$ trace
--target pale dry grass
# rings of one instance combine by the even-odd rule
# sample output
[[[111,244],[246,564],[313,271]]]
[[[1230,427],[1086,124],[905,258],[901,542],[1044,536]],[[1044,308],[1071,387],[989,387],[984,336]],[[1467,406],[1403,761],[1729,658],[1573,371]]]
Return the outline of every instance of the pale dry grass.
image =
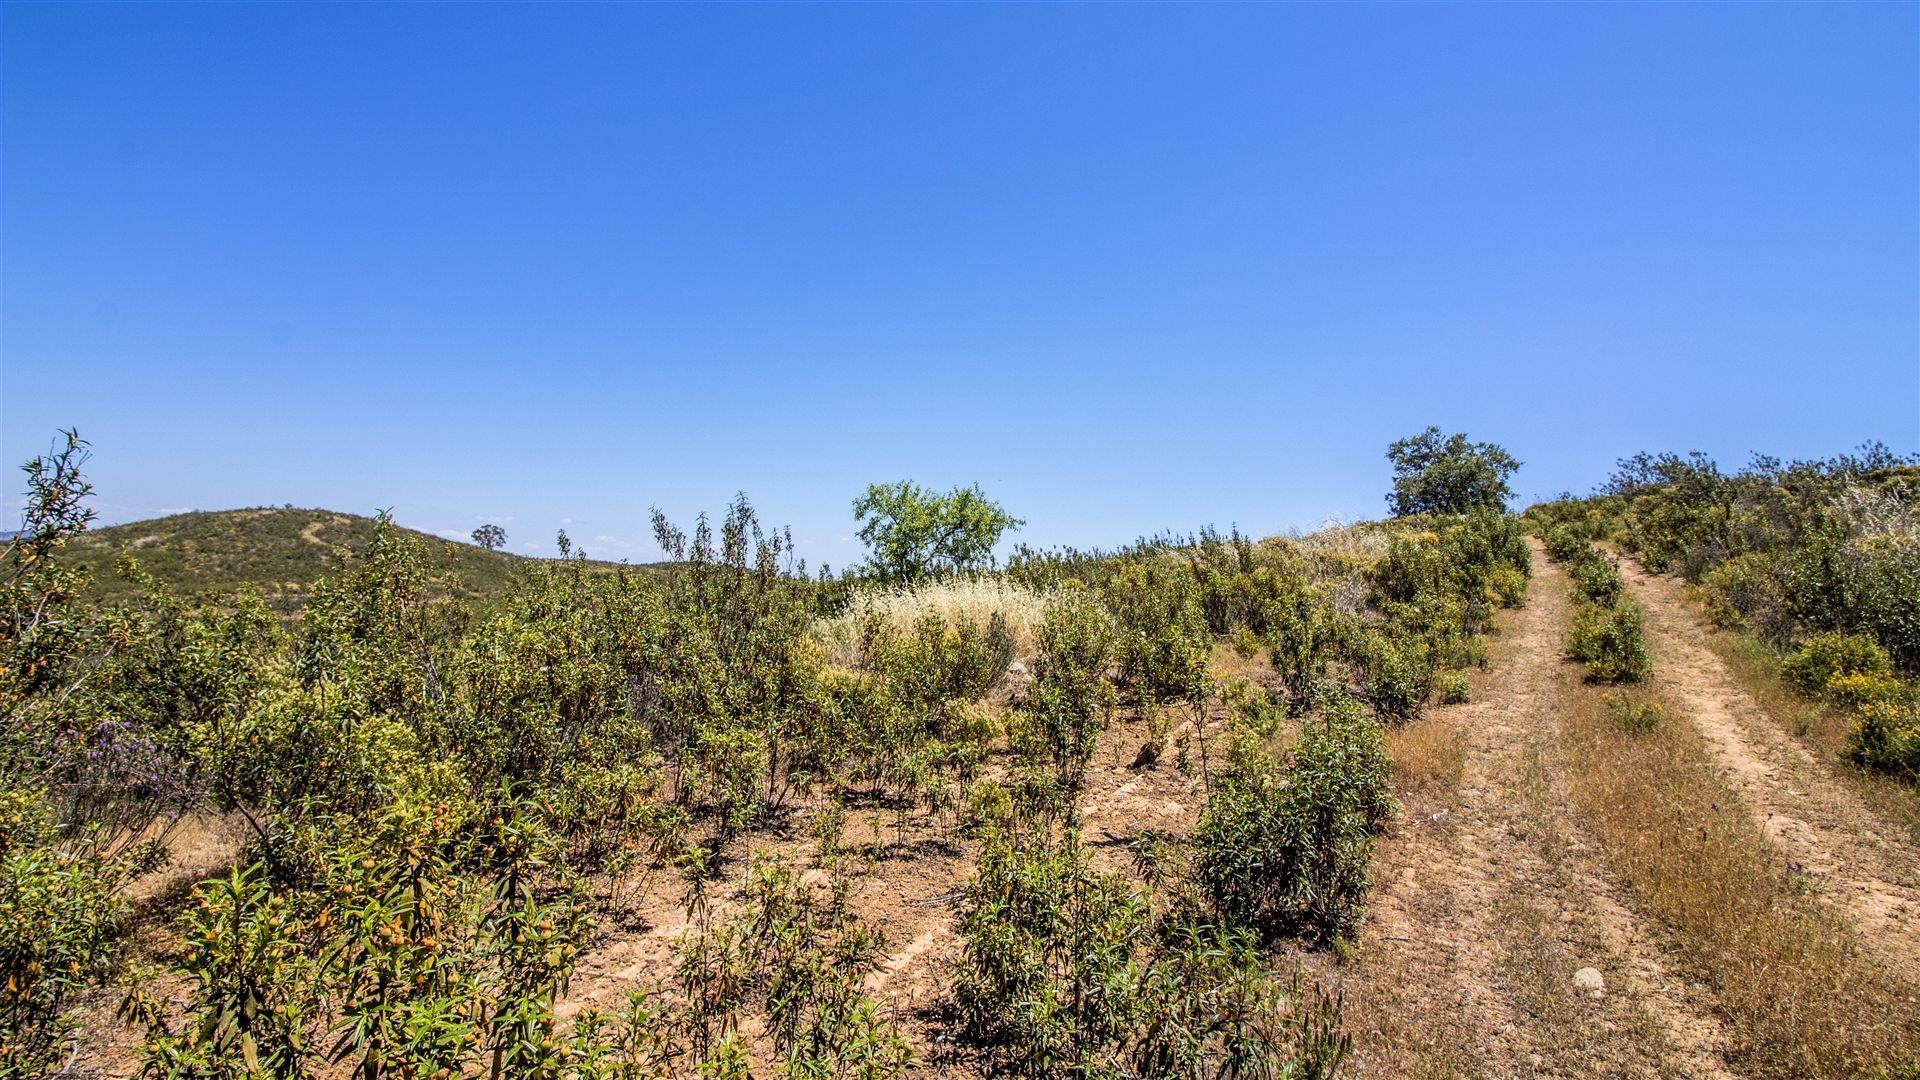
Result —
[[[816,622],[814,632],[834,663],[849,667],[858,665],[865,623],[875,617],[894,631],[905,632],[929,615],[937,615],[950,625],[968,625],[984,631],[995,614],[1003,616],[1014,639],[1014,660],[1029,663],[1036,653],[1036,636],[1053,596],[1003,579],[985,576],[942,580],[909,587],[861,589],[839,615]]]
[[[1464,774],[1466,758],[1465,741],[1457,728],[1434,717],[1428,717],[1408,724],[1391,727],[1385,732],[1385,741],[1391,763],[1396,793],[1403,795],[1417,794],[1441,801],[1450,800],[1459,790]]]
[[[1688,968],[1711,988],[1735,1041],[1726,1055],[1744,1074],[1787,1077],[1867,1075],[1920,1053],[1920,1014],[1910,984],[1876,964],[1844,921],[1820,909],[1711,763],[1708,749],[1674,703],[1666,702],[1667,722],[1649,734],[1628,732],[1613,720],[1601,690],[1577,687],[1564,712],[1570,792],[1601,842],[1606,858],[1652,915],[1671,927]]]

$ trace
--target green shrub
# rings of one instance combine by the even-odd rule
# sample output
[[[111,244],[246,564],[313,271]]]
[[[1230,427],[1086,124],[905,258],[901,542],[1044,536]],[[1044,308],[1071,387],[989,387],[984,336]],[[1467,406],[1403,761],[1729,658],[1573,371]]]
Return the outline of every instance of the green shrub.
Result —
[[[1370,629],[1360,640],[1357,659],[1364,698],[1383,719],[1404,722],[1418,718],[1431,692],[1435,671],[1431,650],[1425,641]]]
[[[1569,573],[1577,591],[1587,602],[1601,606],[1611,606],[1624,595],[1625,587],[1616,563],[1592,549],[1588,549],[1583,554],[1568,563]]]
[[[1373,834],[1394,811],[1379,725],[1354,703],[1340,698],[1329,705],[1325,716],[1308,722],[1285,770],[1258,750],[1242,747],[1218,777],[1192,838],[1196,879],[1212,907],[1224,918],[1270,939],[1296,934],[1321,943],[1348,936],[1357,925],[1366,893]]]
[[[1051,764],[1061,787],[1068,792],[1078,792],[1091,754],[1115,707],[1115,692],[1107,674],[1114,657],[1114,631],[1111,621],[1100,607],[1085,596],[1066,597],[1049,609],[1038,633],[1039,654],[1034,667],[1035,680],[1024,708],[1040,747]]]
[[[1837,679],[1849,676],[1889,676],[1893,668],[1888,652],[1871,637],[1861,634],[1821,633],[1808,638],[1802,647],[1781,662],[1781,676],[1808,696],[1825,697]]]
[[[955,994],[967,1038],[988,1050],[991,1074],[1031,1077],[1123,1076],[1170,1079],[1199,1076],[1329,1077],[1350,1046],[1338,1030],[1338,1005],[1317,994],[1277,985],[1263,972],[1263,956],[1250,936],[1207,924],[1179,911],[1161,914],[1122,877],[1094,870],[1073,834],[1056,841],[1031,832],[1019,838],[990,836],[961,908],[962,951],[953,971]]]
[[[1518,608],[1524,601],[1529,579],[1527,574],[1519,568],[1508,566],[1499,566],[1490,571],[1488,577],[1488,587],[1493,600],[1503,608]]]
[[[1135,703],[1197,702],[1205,695],[1208,666],[1213,642],[1203,608],[1201,591],[1188,566],[1149,560],[1129,563],[1121,568],[1102,593],[1115,626],[1120,685]]]
[[[1471,695],[1471,683],[1465,672],[1453,670],[1439,672],[1435,678],[1435,691],[1440,703],[1444,705],[1454,705],[1469,702]]]
[[[1604,683],[1639,683],[1651,675],[1651,661],[1644,644],[1643,615],[1641,609],[1629,600],[1607,607],[1577,602],[1565,649],[1570,657],[1587,665],[1589,681]]]
[[[1588,540],[1573,529],[1566,526],[1556,526],[1547,530],[1543,537],[1544,544],[1550,557],[1557,562],[1566,563],[1576,558],[1588,550]]]
[[[903,704],[922,711],[935,711],[946,701],[969,701],[980,697],[1005,673],[1013,658],[1013,637],[1004,615],[992,612],[984,629],[970,622],[951,623],[937,612],[921,616],[906,634],[897,637],[881,634],[874,664],[887,675],[890,689]]]
[[[1288,706],[1296,715],[1305,711],[1326,671],[1328,661],[1341,637],[1338,615],[1320,592],[1301,579],[1279,578],[1262,609],[1269,660],[1288,695]]]
[[[1908,697],[1871,702],[1861,707],[1852,747],[1855,759],[1867,766],[1883,771],[1910,782],[1920,782],[1920,701]]]
[[[53,1075],[70,1053],[71,1009],[77,995],[108,975],[118,933],[117,919],[127,906],[117,892],[139,867],[126,858],[107,858],[90,851],[66,852],[54,845],[55,832],[38,793],[0,785],[0,1076]]]

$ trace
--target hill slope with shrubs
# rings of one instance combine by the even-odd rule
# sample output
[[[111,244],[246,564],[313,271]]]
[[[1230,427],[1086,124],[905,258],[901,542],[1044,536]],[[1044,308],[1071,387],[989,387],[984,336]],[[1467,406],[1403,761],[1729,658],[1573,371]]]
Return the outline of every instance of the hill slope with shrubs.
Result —
[[[141,586],[115,573],[119,560],[126,555],[172,591],[185,595],[220,595],[247,588],[256,592],[274,609],[286,614],[304,605],[316,581],[342,570],[350,553],[367,549],[380,522],[375,518],[329,511],[286,507],[191,512],[90,530],[78,536],[59,553],[86,577],[91,595],[114,602],[137,596]],[[439,579],[456,579],[459,593],[474,598],[502,595],[516,571],[532,559],[405,529],[420,544],[428,570]]]

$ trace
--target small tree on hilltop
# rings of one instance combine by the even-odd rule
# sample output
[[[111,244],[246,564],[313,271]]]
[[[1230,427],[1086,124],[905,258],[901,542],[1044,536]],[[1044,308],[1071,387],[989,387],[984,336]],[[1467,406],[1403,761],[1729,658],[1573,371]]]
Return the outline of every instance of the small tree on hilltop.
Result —
[[[473,530],[471,536],[474,543],[489,551],[496,551],[503,547],[508,536],[505,531],[500,525],[488,523]]]
[[[862,523],[858,535],[870,551],[868,570],[885,581],[914,582],[930,575],[991,566],[993,548],[1004,533],[1025,524],[988,499],[977,485],[938,493],[907,480],[871,486],[852,506],[857,520]]]
[[[1490,442],[1472,443],[1463,432],[1444,437],[1437,426],[1429,426],[1423,433],[1391,443],[1386,454],[1394,469],[1394,490],[1387,498],[1395,517],[1423,513],[1464,513],[1483,508],[1503,510],[1512,493],[1507,480],[1521,465],[1503,448]]]

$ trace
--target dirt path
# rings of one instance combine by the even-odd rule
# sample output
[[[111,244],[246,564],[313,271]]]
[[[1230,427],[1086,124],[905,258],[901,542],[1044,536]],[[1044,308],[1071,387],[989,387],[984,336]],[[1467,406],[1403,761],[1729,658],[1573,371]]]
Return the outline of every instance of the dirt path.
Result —
[[[1710,744],[1717,761],[1756,819],[1781,849],[1787,871],[1805,874],[1815,890],[1857,925],[1866,944],[1897,969],[1920,970],[1920,854],[1904,829],[1876,814],[1815,755],[1775,724],[1770,715],[1740,687],[1724,663],[1704,642],[1709,629],[1677,580],[1649,574],[1631,562],[1622,562],[1622,575],[1646,610],[1649,645],[1655,657],[1655,682],[1681,703]]]
[[[1569,614],[1563,577],[1540,557],[1526,607],[1503,615],[1492,670],[1477,681],[1475,702],[1434,712],[1418,723],[1438,726],[1457,739],[1464,758],[1457,791],[1407,800],[1406,816],[1379,852],[1376,895],[1360,939],[1361,959],[1348,977],[1358,1076],[1729,1076],[1716,1050],[1725,1036],[1695,990],[1666,976],[1672,965],[1657,933],[1630,912],[1565,802],[1555,723],[1572,676],[1558,654]],[[1575,983],[1575,972],[1591,967],[1600,973],[1605,989],[1597,996]]]

